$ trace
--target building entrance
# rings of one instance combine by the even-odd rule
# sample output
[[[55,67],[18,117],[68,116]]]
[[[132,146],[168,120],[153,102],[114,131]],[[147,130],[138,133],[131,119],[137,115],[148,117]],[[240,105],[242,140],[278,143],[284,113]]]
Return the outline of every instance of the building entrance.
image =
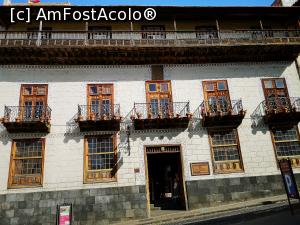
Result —
[[[186,209],[184,183],[183,178],[181,158],[180,150],[180,146],[168,146],[166,147],[148,147],[146,148],[148,171],[148,190],[149,198],[151,206],[156,208],[158,207],[163,210],[177,210]]]

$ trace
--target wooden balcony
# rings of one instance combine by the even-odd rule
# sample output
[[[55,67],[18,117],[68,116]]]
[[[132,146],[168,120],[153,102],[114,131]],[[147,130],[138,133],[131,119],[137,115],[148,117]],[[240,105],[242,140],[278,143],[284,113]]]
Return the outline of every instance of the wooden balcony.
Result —
[[[89,65],[94,64],[141,64],[196,63],[219,62],[242,61],[256,61],[287,60],[294,59],[300,51],[300,30],[238,30],[200,31],[132,31],[59,31],[0,31],[0,64],[85,64]],[[21,59],[18,55],[22,55]]]
[[[47,106],[5,106],[4,117],[0,120],[9,133],[50,133],[51,108]]]
[[[291,98],[281,97],[283,98],[277,97],[279,98],[271,98],[260,103],[256,109],[252,114],[251,117],[254,121],[258,121],[263,118],[264,123],[270,125],[277,125],[281,124],[296,125],[300,122],[300,97],[289,97]]]
[[[171,102],[173,103],[162,105],[161,103],[160,105],[151,103],[135,103],[134,106],[133,112],[131,116],[135,130],[159,129],[185,129],[187,128],[192,115],[189,108],[189,102]]]
[[[195,116],[201,119],[203,128],[204,127],[230,127],[235,128],[239,126],[244,118],[246,111],[243,109],[242,100],[233,100],[230,102],[225,100],[223,101],[213,102],[203,101],[203,102],[199,107],[195,113]]]
[[[76,120],[75,120],[78,124],[81,132],[90,131],[119,131],[120,129],[121,116],[120,115],[120,106],[119,104],[115,104],[113,105],[79,105],[78,108],[78,112]]]

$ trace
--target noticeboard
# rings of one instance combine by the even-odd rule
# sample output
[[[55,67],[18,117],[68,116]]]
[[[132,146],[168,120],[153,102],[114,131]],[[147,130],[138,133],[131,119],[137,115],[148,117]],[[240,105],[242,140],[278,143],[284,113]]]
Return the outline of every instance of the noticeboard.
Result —
[[[290,160],[289,160],[284,159],[279,161],[279,164],[282,176],[283,181],[285,186],[286,192],[289,198],[300,199],[299,197],[299,193],[298,191],[296,182],[294,176]]]
[[[57,225],[71,225],[72,223],[72,204],[62,204],[57,206]]]
[[[192,163],[190,164],[191,170],[191,175],[193,176],[208,175],[210,174],[209,167],[209,163],[207,162],[199,162],[197,163]]]

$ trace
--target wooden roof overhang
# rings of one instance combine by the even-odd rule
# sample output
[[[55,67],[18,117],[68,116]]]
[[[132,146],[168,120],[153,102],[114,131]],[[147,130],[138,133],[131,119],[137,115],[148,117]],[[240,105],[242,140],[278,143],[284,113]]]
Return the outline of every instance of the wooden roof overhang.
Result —
[[[188,47],[140,47],[104,46],[79,46],[75,47],[65,46],[34,46],[24,47],[20,46],[12,47],[0,47],[0,64],[30,64],[35,65],[44,64],[57,65],[61,64],[72,65],[95,65],[99,64],[108,65],[127,65],[150,64],[183,64],[204,63],[246,61],[260,62],[263,61],[277,61],[292,60],[296,58],[300,51],[300,42],[288,44],[270,44],[226,45],[220,45]]]

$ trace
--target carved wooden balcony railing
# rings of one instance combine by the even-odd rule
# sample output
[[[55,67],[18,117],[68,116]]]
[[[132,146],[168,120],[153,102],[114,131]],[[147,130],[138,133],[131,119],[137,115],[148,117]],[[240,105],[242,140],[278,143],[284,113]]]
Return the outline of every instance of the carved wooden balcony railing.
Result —
[[[80,47],[85,46],[126,46],[165,46],[192,46],[229,44],[236,45],[244,44],[283,43],[294,43],[299,42],[300,34],[300,30],[296,29],[295,30],[279,29],[257,30],[250,29],[248,30],[226,30],[214,31],[210,30],[204,31],[136,31],[121,30],[111,31],[29,31],[0,31],[0,46],[46,46],[50,47],[59,46],[67,47],[78,46]]]
[[[78,111],[76,121],[79,125],[80,131],[119,131],[120,129],[121,116],[120,115],[120,105],[118,104],[106,104],[108,105],[103,104],[101,105],[78,105]]]
[[[184,129],[188,127],[189,120],[191,119],[192,115],[190,112],[189,102],[173,102],[165,104],[145,103],[134,103],[134,108],[132,111],[131,119],[133,122],[135,130],[154,129],[173,129],[180,128]]]
[[[245,115],[246,111],[243,109],[242,100],[234,100],[230,101],[225,99],[221,101],[210,102],[208,101],[203,101],[194,114],[195,118],[200,118],[202,122],[202,126],[207,127],[238,127],[241,123]]]
[[[263,120],[265,124],[271,125],[274,124],[274,125],[279,124],[289,124],[294,125],[300,122],[300,97],[278,97],[276,98],[270,98],[260,103],[253,113],[252,112],[251,118],[257,126],[261,120]]]
[[[6,128],[9,133],[19,133],[23,132],[28,133],[35,133],[39,132],[42,133],[46,133],[50,132],[51,108],[48,106],[39,105],[41,106],[5,106],[4,116],[1,120],[2,123]]]

